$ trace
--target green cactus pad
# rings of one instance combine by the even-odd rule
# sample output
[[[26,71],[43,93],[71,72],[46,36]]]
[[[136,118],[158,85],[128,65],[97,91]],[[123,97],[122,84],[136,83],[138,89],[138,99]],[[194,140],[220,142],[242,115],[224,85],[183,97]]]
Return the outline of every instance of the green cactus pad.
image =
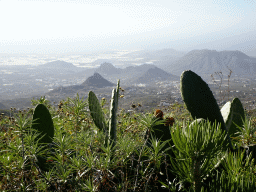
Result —
[[[232,102],[229,101],[222,107],[221,112],[229,134],[231,137],[235,137],[237,136],[236,133],[241,131],[240,130],[237,126],[242,127],[243,125],[243,121],[245,121],[245,116],[244,109],[241,102],[238,98],[234,98]]]
[[[212,92],[208,86],[206,82],[204,82],[202,78],[195,73],[190,70],[186,70],[188,71],[185,71],[181,74],[180,85],[181,94],[184,101],[193,118],[193,119],[200,118],[207,119],[214,124],[215,120],[219,123],[221,123],[221,129],[227,133],[226,127],[222,116],[218,105],[215,98],[214,97]],[[231,150],[234,150],[233,149],[229,135],[227,135],[227,138],[230,145]]]
[[[91,115],[95,124],[99,129],[104,131],[106,134],[107,126],[102,109],[98,100],[95,94],[91,91],[90,90],[88,97],[89,106],[90,112]]]
[[[34,111],[33,118],[34,122],[31,127],[41,133],[40,137],[44,136],[40,141],[40,143],[51,143],[54,136],[54,127],[51,115],[49,111],[45,105],[43,104],[38,104],[35,109]]]
[[[216,101],[212,93],[212,92],[208,86],[202,79],[202,78],[195,73],[189,70],[188,71],[184,71],[181,76],[181,80],[180,85],[182,97],[187,107],[191,114],[194,119],[198,118],[209,119],[209,121],[213,122],[216,120],[222,124],[222,128],[225,129],[224,121],[220,112],[220,110]]]

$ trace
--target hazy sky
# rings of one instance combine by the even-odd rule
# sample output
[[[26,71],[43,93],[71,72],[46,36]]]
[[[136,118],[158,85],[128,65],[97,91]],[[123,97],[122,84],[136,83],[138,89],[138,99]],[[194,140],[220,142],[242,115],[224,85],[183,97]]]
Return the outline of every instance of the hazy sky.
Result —
[[[123,48],[124,49],[135,49],[148,48],[157,44],[166,42],[170,43],[170,48],[183,48],[181,47],[171,47],[171,41],[183,40],[183,45],[185,40],[193,41],[193,38],[203,37],[201,43],[246,33],[252,33],[256,31],[256,0],[0,0],[0,52],[32,52],[36,53],[65,52],[76,52],[88,50]]]

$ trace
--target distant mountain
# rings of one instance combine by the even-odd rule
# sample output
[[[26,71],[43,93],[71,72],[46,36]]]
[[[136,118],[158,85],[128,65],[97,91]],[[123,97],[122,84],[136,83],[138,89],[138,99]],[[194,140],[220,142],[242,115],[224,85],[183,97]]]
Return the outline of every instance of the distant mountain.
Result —
[[[119,79],[121,80],[121,84],[126,85],[128,85],[136,83],[148,83],[155,82],[157,79],[162,81],[167,80],[175,80],[180,79],[175,76],[171,74],[166,72],[152,64],[146,64],[131,66],[129,66],[123,69],[119,68],[117,68],[110,63],[102,63],[100,67],[95,70],[98,73],[108,80],[113,82],[118,80]]]
[[[100,67],[83,70],[74,74],[65,75],[65,77],[70,77],[75,74],[77,78],[78,77],[84,78],[88,76],[88,78],[80,85],[76,85],[61,87],[56,88],[48,93],[50,95],[66,94],[70,94],[75,93],[79,91],[84,91],[91,87],[100,88],[106,87],[109,86],[113,86],[117,85],[111,82],[117,82],[118,79],[122,80],[121,81],[121,85],[130,84],[131,81],[139,77],[149,69],[154,68],[155,68],[155,66],[151,64],[145,64],[138,66],[131,66],[127,67],[124,69],[114,67],[112,64],[108,63],[103,63]],[[99,73],[95,71],[99,71],[101,73]]]
[[[100,67],[95,69],[95,72],[99,73],[101,75],[105,78],[110,81],[115,82],[119,79],[121,80],[122,84],[126,84],[126,82],[131,82],[129,81],[133,80],[139,76],[140,76],[149,69],[155,67],[155,65],[149,64],[144,64],[136,66],[130,66],[123,69],[119,68],[117,68],[110,63],[102,63]]]
[[[99,73],[104,76],[108,76],[115,75],[113,76],[117,75],[125,77],[126,76],[132,77],[135,76],[140,75],[148,70],[148,69],[153,68],[156,66],[152,64],[146,64],[131,66],[129,66],[123,69],[119,68],[116,68],[113,64],[109,63],[104,63],[100,65],[101,66],[97,68],[96,67],[95,72]]]
[[[141,73],[143,73],[147,71],[148,69],[155,68],[155,65],[151,64],[143,64],[141,65],[131,66],[125,68],[125,70],[124,68],[122,72],[124,75],[127,74],[134,76],[141,75]]]
[[[45,64],[37,66],[35,70],[39,72],[40,73],[45,73],[49,75],[67,75],[76,73],[82,70],[81,69],[80,67],[77,67],[71,63],[70,63],[63,61],[58,60],[50,62],[49,62]]]
[[[44,68],[58,68],[62,69],[60,68],[67,69],[73,69],[77,68],[76,66],[71,63],[70,63],[63,61],[57,60],[55,61],[49,62],[45,64],[41,65],[40,65],[37,67]]]
[[[146,84],[154,83],[156,81],[167,81],[167,80],[171,81],[175,81],[179,80],[179,77],[166,72],[163,70],[157,67],[156,67],[148,69],[142,76],[141,76],[132,82],[139,84],[139,83]]]
[[[102,74],[107,75],[120,74],[122,71],[122,69],[114,67],[111,63],[106,63],[106,62],[102,64],[101,63],[100,67],[96,69],[96,72]]]
[[[192,70],[200,75],[205,74],[211,74],[218,71],[222,71],[224,74],[229,72],[228,68],[231,69],[234,74],[241,75],[251,75],[255,74],[256,70],[256,59],[248,56],[240,51],[222,51],[218,52],[215,50],[209,50],[205,49],[203,50],[193,50],[188,53],[178,60],[165,68],[167,72],[171,72],[176,75],[180,75],[184,70]]]
[[[99,88],[110,86],[114,86],[116,84],[114,84],[102,77],[99,73],[95,72],[93,76],[88,77],[81,85],[81,86],[85,86],[86,87],[91,86]]]

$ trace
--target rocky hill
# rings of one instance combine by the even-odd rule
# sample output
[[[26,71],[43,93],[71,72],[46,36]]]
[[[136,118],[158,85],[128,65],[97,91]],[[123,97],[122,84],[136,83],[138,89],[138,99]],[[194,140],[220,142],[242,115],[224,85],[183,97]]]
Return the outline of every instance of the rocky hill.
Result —
[[[93,76],[88,77],[81,85],[81,86],[86,87],[94,87],[101,88],[109,86],[116,86],[114,85],[116,84],[112,83],[101,76],[99,73],[95,72]]]
[[[156,67],[148,69],[143,75],[142,75],[132,82],[138,84],[138,83],[149,84],[155,83],[157,81],[168,81],[166,80],[173,81],[178,81],[179,79],[179,77],[166,72],[163,70],[157,67]]]

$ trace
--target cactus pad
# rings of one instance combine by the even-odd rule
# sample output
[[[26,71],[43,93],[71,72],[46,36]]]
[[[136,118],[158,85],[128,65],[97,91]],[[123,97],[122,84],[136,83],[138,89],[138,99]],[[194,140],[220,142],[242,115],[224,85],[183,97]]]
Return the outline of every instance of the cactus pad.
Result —
[[[38,104],[35,109],[34,111],[33,118],[34,122],[31,127],[41,133],[40,137],[42,137],[42,139],[40,141],[40,143],[51,143],[54,136],[54,127],[51,115],[49,111],[44,104]],[[41,136],[44,135],[44,137]]]
[[[181,74],[180,85],[181,94],[184,101],[193,118],[194,119],[199,118],[208,119],[211,123],[215,123],[215,119],[218,123],[221,123],[221,129],[227,133],[227,141],[228,139],[230,149],[233,150],[232,144],[229,136],[227,132],[225,124],[218,105],[216,100],[214,97],[212,92],[206,82],[199,76],[195,73],[190,70],[186,70],[188,71],[185,71]]]
[[[98,100],[95,94],[91,91],[90,90],[88,97],[89,106],[90,112],[91,115],[95,124],[99,129],[104,131],[104,133],[106,132],[107,128],[107,126],[102,109]]]
[[[211,90],[210,89],[206,83],[202,80],[202,78],[195,73],[189,70],[188,71],[184,71],[181,76],[181,92],[183,100],[185,103],[193,118],[193,119],[200,118],[207,119],[212,122],[214,123],[216,119],[221,125],[222,129],[226,130],[223,118],[220,112],[220,110]]]
[[[232,102],[228,102],[222,107],[221,112],[229,134],[232,137],[236,137],[236,133],[241,131],[239,129],[237,126],[242,127],[243,125],[243,121],[245,121],[245,115],[243,107],[241,102],[238,98],[234,98]]]

